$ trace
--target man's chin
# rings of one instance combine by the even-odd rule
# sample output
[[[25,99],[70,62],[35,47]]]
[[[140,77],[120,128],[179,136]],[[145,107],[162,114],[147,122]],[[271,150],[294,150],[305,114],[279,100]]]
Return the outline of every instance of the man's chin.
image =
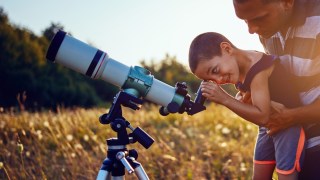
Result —
[[[259,36],[265,39],[268,39],[274,35],[276,33],[270,34],[272,33],[264,33],[262,34],[258,34]]]

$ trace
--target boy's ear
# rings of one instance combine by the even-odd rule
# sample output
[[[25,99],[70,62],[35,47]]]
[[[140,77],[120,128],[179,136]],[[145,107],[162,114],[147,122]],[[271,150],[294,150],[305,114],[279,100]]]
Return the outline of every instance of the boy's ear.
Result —
[[[228,53],[229,55],[232,51],[232,46],[227,42],[221,42],[220,45],[221,51],[224,52]]]

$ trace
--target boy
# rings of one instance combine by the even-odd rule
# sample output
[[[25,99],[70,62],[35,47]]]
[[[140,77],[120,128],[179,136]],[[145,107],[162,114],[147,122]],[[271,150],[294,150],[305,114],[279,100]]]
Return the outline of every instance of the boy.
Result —
[[[201,84],[202,94],[209,100],[225,106],[243,118],[259,126],[259,133],[256,144],[254,156],[254,166],[253,179],[271,179],[275,166],[280,180],[289,179],[298,179],[298,173],[301,169],[304,151],[305,137],[303,129],[299,126],[295,126],[284,130],[271,137],[267,134],[267,128],[263,127],[268,123],[272,101],[281,103],[288,107],[295,107],[301,105],[299,94],[301,87],[295,84],[297,77],[287,72],[280,63],[275,56],[267,55],[260,52],[239,49],[232,44],[229,40],[222,35],[214,32],[209,32],[197,36],[190,45],[189,56],[189,65],[191,70],[197,77],[206,81]],[[251,93],[251,103],[240,102],[228,94],[220,88],[219,84],[225,84],[228,83],[235,84],[238,89],[243,93]]]

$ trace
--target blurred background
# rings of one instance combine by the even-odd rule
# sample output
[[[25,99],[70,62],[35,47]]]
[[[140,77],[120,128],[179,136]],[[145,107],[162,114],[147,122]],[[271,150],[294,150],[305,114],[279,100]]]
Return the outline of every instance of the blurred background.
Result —
[[[103,106],[111,100],[118,89],[104,82],[93,81],[79,74],[62,67],[46,62],[45,55],[49,43],[57,29],[63,29],[75,37],[108,53],[110,57],[128,66],[137,65],[147,68],[158,79],[172,86],[177,82],[187,82],[192,95],[196,91],[199,81],[189,73],[188,65],[188,48],[193,38],[202,32],[214,31],[222,33],[238,46],[244,49],[262,50],[257,36],[249,34],[245,23],[237,18],[233,9],[232,1],[223,1],[218,3],[208,0],[198,2],[189,0],[185,1],[172,1],[166,0],[159,2],[151,2],[146,0],[134,1],[122,1],[102,0],[93,2],[72,0],[68,1],[59,0],[47,2],[34,0],[30,1],[17,1],[3,0],[0,4],[1,11],[0,54],[1,59],[0,70],[1,81],[0,98],[0,107],[8,107],[17,106],[17,96],[30,109],[53,108],[57,105],[68,107],[75,106],[89,107],[96,106]]]

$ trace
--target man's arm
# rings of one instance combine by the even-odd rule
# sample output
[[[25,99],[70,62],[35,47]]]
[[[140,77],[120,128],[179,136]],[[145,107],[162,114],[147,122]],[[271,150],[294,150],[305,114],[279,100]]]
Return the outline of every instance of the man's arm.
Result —
[[[303,106],[289,110],[291,114],[293,121],[299,124],[312,123],[320,123],[320,99],[319,97],[316,101],[308,105]]]
[[[271,135],[276,133],[281,130],[297,124],[319,123],[320,123],[320,99],[319,97],[316,101],[308,105],[303,106],[295,108],[289,109],[283,107],[283,109],[278,109],[276,113],[272,114],[270,117],[270,122],[268,125],[269,130],[270,128],[269,134]]]

